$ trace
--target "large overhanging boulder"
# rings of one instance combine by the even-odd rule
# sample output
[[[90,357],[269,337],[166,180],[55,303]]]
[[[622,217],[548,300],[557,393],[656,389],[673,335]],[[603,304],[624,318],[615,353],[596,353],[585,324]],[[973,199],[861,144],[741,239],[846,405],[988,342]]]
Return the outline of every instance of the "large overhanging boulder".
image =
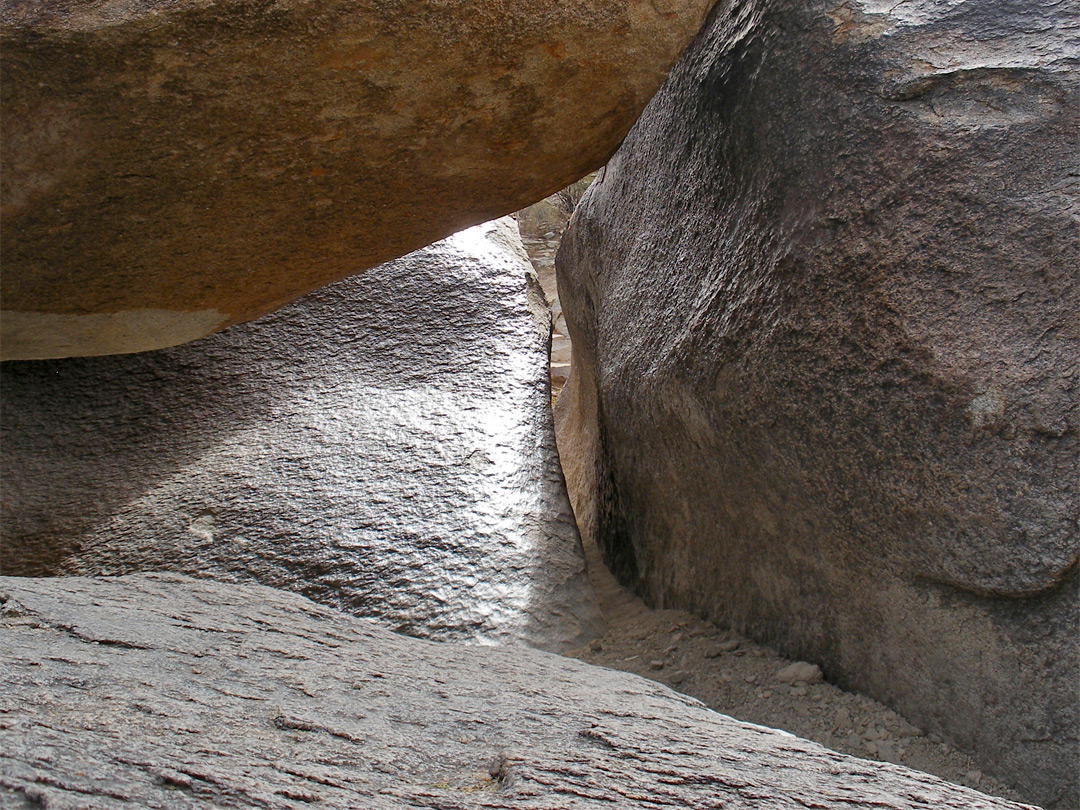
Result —
[[[255,586],[238,586],[160,575],[102,579],[0,579],[0,666],[5,674],[0,727],[0,805],[119,808],[253,807],[280,810],[310,807],[374,810],[410,808],[555,810],[612,808],[848,810],[854,806],[913,810],[1020,810],[1021,806],[897,766],[858,760],[775,730],[737,722],[649,680],[536,651],[456,646],[406,638],[290,594]]]
[[[558,255],[560,298],[573,341],[573,376],[557,405],[560,447],[578,517],[621,576],[659,605],[691,608],[821,665],[830,679],[889,703],[920,724],[948,737],[1036,801],[1078,808],[1078,516],[1080,512],[1080,259],[1076,135],[1080,127],[1080,61],[1075,2],[811,2],[723,3],[580,205]]]
[[[412,251],[464,227],[519,209],[593,170],[611,154],[703,18],[710,0],[447,2],[424,0],[141,1],[133,3],[5,2],[0,7],[2,63],[2,357],[10,360],[132,352],[174,345],[264,314],[323,284]]]
[[[3,573],[32,576],[166,570],[251,581],[302,592],[317,601],[373,617],[413,635],[485,641],[514,641],[559,650],[584,644],[602,630],[555,450],[547,375],[548,315],[512,220],[480,225],[359,276],[329,285],[255,322],[241,324],[187,345],[132,355],[7,363],[0,367],[0,428],[2,432],[0,540]]]

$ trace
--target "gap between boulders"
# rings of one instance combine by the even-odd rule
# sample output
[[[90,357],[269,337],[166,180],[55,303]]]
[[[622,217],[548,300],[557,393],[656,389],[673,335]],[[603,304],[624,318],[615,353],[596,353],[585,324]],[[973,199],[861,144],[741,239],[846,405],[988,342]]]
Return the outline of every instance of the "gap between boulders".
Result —
[[[791,661],[772,648],[755,643],[737,633],[680,610],[654,610],[617,582],[604,564],[596,544],[587,536],[583,537],[591,582],[608,626],[605,635],[569,656],[586,662],[647,677],[696,698],[714,710],[742,720],[784,730],[853,756],[905,765],[984,792],[1019,801],[1023,798],[1007,785],[983,773],[973,759],[935,734],[928,734],[880,702],[823,681],[818,667],[806,664],[810,682],[799,679]],[[552,310],[551,382],[553,403],[570,375],[570,343],[558,296],[554,257],[575,206],[595,174],[567,189],[517,213],[520,234]]]

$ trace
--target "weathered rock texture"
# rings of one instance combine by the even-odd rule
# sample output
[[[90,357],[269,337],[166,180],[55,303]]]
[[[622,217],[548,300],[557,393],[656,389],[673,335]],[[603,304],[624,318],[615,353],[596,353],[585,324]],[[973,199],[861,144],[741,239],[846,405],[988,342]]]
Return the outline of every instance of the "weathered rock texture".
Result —
[[[82,3],[75,0],[5,0],[0,7],[2,130],[3,357],[25,359],[138,351],[176,345],[227,325],[261,316],[314,288],[407,253],[463,228],[513,211],[563,187],[601,164],[616,147],[708,10],[708,0],[446,2],[442,0],[229,0],[141,0],[131,3]]]
[[[574,346],[573,377],[558,406],[560,448],[581,526],[598,541],[616,572],[656,604],[693,609],[815,663],[840,685],[870,694],[978,755],[989,772],[1014,780],[1037,801],[1079,807],[1077,578],[1080,460],[1080,248],[1076,167],[1080,70],[1076,2],[795,3],[723,2],[576,212],[559,252],[559,290]]]
[[[734,721],[654,682],[535,651],[454,646],[408,639],[283,592],[161,575],[103,579],[0,580],[0,652],[6,687],[0,699],[0,798],[5,805],[127,807],[383,808],[813,808],[843,810],[856,806],[971,810],[1021,807],[905,768],[853,759],[781,732]]]
[[[520,640],[557,650],[592,639],[600,625],[555,450],[547,388],[547,315],[511,219],[476,227],[363,275],[321,290],[257,322],[241,325],[187,346],[138,355],[6,363],[0,373],[3,572],[16,575],[109,574],[167,569],[298,590],[314,600],[381,619],[406,632],[437,637]]]

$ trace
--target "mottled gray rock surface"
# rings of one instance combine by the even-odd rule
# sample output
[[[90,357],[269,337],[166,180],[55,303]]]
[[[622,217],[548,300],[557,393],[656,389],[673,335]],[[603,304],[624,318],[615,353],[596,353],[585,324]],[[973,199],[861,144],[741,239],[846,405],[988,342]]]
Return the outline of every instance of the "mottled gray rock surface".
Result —
[[[613,152],[707,12],[711,0],[479,0],[228,0],[0,0],[0,128],[0,240],[4,261],[0,350],[4,359],[35,359],[158,349],[194,339],[227,325],[259,317],[316,288],[420,248],[457,230],[517,210],[593,171]]]
[[[0,701],[0,801],[4,806],[189,808],[193,807],[328,808],[545,808],[808,808],[846,810],[852,806],[944,810],[1020,808],[918,772],[841,755],[782,732],[735,721],[651,681],[532,650],[457,646],[409,639],[290,594],[255,586],[227,585],[166,574],[109,579],[0,579],[0,656],[5,674]]]
[[[1080,537],[1080,242],[1076,139],[1080,126],[1080,8],[1076,2],[794,3],[724,2],[576,211],[559,253],[559,292],[574,348],[572,380],[559,402],[560,446],[578,518],[619,574],[657,605],[692,609],[821,666],[827,678],[888,703],[921,726],[942,733],[1038,801],[1078,807],[1077,559]]]
[[[158,569],[261,583],[298,591],[320,602],[381,619],[404,632],[435,637],[520,640],[554,650],[581,644],[594,636],[600,624],[555,450],[548,399],[547,364],[548,317],[511,220],[474,228],[358,277],[319,291],[270,316],[182,347],[138,355],[8,363],[0,371],[3,572],[10,575],[109,574]]]

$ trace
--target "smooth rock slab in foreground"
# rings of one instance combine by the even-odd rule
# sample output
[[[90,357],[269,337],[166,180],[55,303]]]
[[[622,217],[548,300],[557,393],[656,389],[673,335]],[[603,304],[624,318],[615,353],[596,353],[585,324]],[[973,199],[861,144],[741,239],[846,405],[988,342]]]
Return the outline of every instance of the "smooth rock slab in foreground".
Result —
[[[51,807],[145,807],[378,808],[807,808],[849,810],[853,806],[971,810],[1022,807],[905,768],[853,759],[781,732],[737,722],[651,681],[535,651],[452,646],[406,638],[293,595],[257,586],[235,586],[170,575],[140,575],[114,579],[0,579],[0,660],[6,674],[0,709],[0,801],[38,803]]]
[[[5,363],[0,373],[3,573],[10,575],[113,575],[161,569],[296,590],[324,604],[381,619],[398,630],[430,637],[524,642],[555,651],[581,645],[599,633],[602,622],[584,571],[584,560],[557,458],[548,397],[548,315],[513,224],[509,219],[475,227],[367,273],[321,290],[257,322],[241,325],[186,346],[137,355]]]

